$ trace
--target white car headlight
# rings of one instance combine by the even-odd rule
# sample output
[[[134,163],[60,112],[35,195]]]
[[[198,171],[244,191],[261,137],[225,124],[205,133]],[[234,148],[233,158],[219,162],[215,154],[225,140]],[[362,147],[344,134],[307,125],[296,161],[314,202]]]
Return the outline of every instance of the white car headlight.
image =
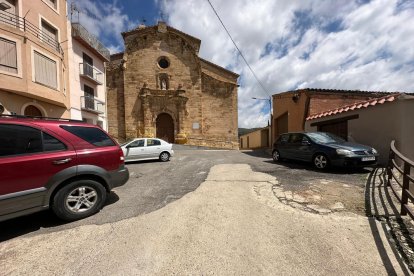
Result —
[[[344,156],[352,155],[352,151],[345,149],[336,149],[336,153],[339,155],[346,155]]]
[[[372,148],[372,153],[374,154],[378,154],[378,151],[374,148]]]

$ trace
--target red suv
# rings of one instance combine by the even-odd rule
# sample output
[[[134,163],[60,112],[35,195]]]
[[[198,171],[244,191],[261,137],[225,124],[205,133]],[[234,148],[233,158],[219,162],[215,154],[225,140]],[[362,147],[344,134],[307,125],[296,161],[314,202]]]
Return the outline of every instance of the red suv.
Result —
[[[129,171],[124,165],[124,157],[121,148],[107,133],[97,126],[73,120],[29,118],[24,116],[0,115],[0,221],[46,209],[51,207],[55,214],[62,219],[70,221],[84,218],[98,212],[102,207],[110,190],[127,182],[129,178]]]

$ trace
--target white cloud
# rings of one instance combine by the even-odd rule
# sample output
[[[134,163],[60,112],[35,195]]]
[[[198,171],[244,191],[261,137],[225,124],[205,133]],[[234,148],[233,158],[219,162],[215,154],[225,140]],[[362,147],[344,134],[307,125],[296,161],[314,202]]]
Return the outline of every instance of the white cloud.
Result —
[[[408,1],[391,0],[355,1],[342,0],[314,1],[284,0],[240,0],[228,1],[210,0],[258,77],[271,94],[299,88],[311,87],[318,88],[352,89],[386,91],[414,91],[414,82],[411,81],[414,68],[414,8]],[[238,55],[233,45],[212,10],[207,1],[193,0],[181,0],[171,1],[158,1],[163,11],[167,16],[169,24],[202,40],[200,55],[204,58],[241,74],[239,93],[239,127],[255,127],[267,125],[268,113],[265,109],[267,101],[254,101],[252,97],[265,98],[266,96]]]
[[[123,40],[120,33],[133,28],[131,27],[139,25],[128,17],[122,9],[121,4],[118,0],[113,0],[109,4],[91,0],[72,0],[71,3],[73,2],[79,12],[74,11],[72,15],[72,21],[81,23],[88,31],[100,39],[106,44],[110,43],[112,44],[108,48],[112,54],[123,50]],[[70,2],[68,5],[70,10]],[[115,41],[116,45],[112,45]]]
[[[296,0],[236,0],[232,1],[210,0],[251,66],[270,94],[306,87],[323,88],[389,91],[414,91],[414,84],[411,80],[414,68],[414,3],[406,0],[310,0],[306,1]],[[253,100],[252,97],[263,98],[268,97],[246,66],[206,0],[154,0],[160,7],[170,25],[202,40],[200,56],[240,74],[238,95],[239,127],[255,127],[266,126],[268,119],[268,105],[267,101]],[[82,12],[79,16],[80,23],[104,42],[112,53],[122,51],[124,45],[120,33],[137,25],[122,8],[122,2],[117,0],[107,3],[90,0],[73,0]]]

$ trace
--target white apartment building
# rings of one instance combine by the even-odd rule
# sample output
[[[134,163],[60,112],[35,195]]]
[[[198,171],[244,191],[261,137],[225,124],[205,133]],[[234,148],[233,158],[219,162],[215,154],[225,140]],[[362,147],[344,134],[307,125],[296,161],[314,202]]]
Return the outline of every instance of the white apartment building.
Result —
[[[70,34],[68,38],[69,50],[69,65],[70,69],[69,76],[69,84],[71,89],[70,102],[70,114],[71,118],[85,121],[92,124],[98,125],[107,130],[106,93],[105,62],[109,61],[110,55],[109,51],[96,37],[91,34],[79,23],[68,24],[68,33]]]

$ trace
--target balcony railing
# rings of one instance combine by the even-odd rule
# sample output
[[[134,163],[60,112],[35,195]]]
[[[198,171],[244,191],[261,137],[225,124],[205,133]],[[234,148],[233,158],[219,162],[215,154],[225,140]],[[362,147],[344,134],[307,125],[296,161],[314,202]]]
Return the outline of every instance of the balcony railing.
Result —
[[[90,47],[94,50],[105,59],[109,62],[110,56],[110,51],[93,35],[88,32],[83,26],[78,23],[72,23],[72,36],[80,40],[88,46]]]
[[[103,72],[99,70],[95,67],[87,63],[81,63],[79,64],[80,68],[80,75],[85,78],[86,78],[91,81],[98,85],[102,85],[104,81],[104,76]]]
[[[90,96],[81,96],[81,109],[100,114],[105,113],[105,102],[99,100],[94,97]]]
[[[59,42],[55,38],[44,32],[39,28],[35,25],[31,23],[26,19],[12,13],[5,11],[0,11],[0,23],[19,29],[31,35],[37,37],[41,41],[59,53],[63,55],[63,50]]]

